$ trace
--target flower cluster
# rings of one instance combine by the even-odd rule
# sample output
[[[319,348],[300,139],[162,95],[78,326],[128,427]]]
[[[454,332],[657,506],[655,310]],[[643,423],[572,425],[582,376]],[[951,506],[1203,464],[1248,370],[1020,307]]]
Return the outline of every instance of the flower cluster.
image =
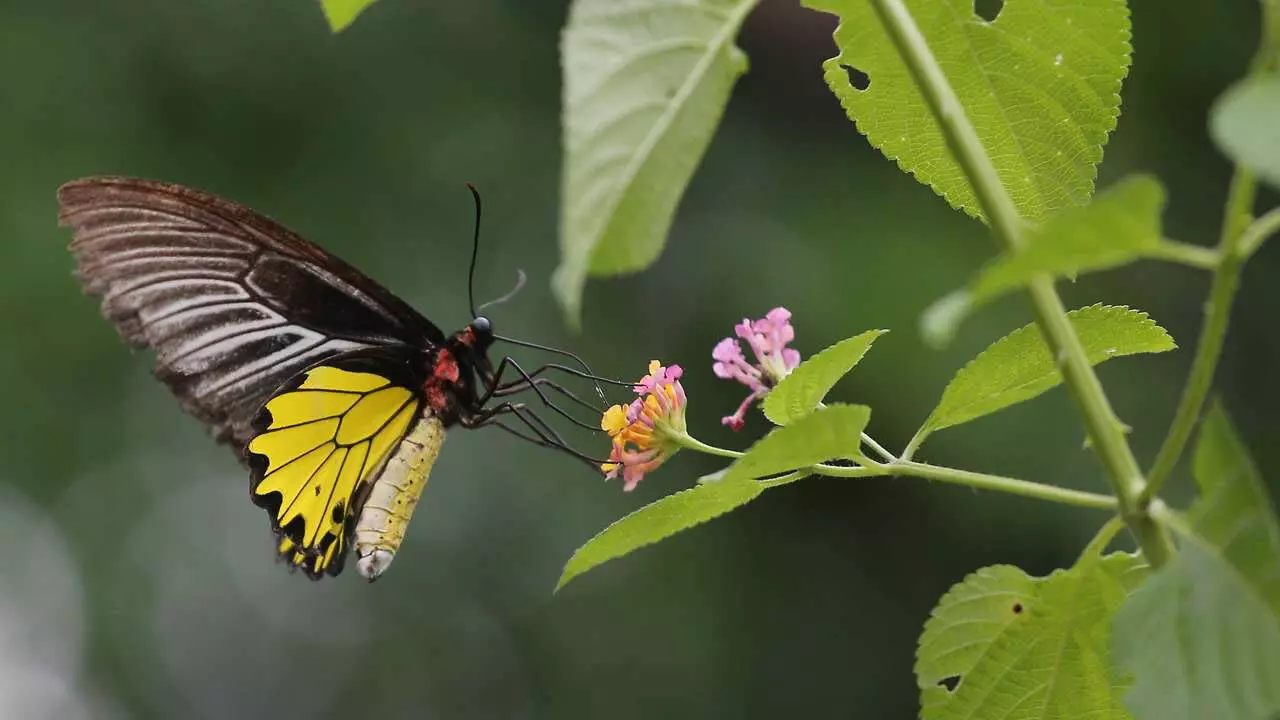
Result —
[[[649,364],[649,372],[633,388],[638,397],[627,406],[614,405],[605,412],[601,420],[601,427],[611,436],[612,446],[608,461],[600,466],[608,480],[621,474],[624,481],[624,491],[631,491],[645,474],[656,469],[681,447],[681,440],[687,436],[685,413],[686,399],[685,391],[679,381],[684,371],[677,365],[664,367],[656,359]]]
[[[734,328],[736,337],[726,337],[716,345],[712,353],[714,373],[720,378],[735,380],[746,386],[751,392],[734,414],[722,418],[722,423],[736,431],[743,427],[747,410],[753,402],[765,396],[783,378],[799,365],[801,359],[798,351],[787,346],[796,336],[790,321],[791,314],[786,308],[778,307],[768,312],[765,317],[752,321],[745,319]],[[755,363],[749,363],[740,345],[740,340],[746,342],[754,355]]]

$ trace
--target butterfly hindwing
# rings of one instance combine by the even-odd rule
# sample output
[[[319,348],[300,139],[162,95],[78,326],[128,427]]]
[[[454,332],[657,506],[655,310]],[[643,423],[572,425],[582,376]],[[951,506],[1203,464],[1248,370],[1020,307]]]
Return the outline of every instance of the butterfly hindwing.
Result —
[[[311,577],[339,573],[348,550],[352,526],[360,510],[361,490],[374,480],[423,409],[421,383],[416,381],[407,353],[388,348],[339,356],[306,369],[268,399],[254,423],[254,433],[245,448],[251,470],[251,491],[254,502],[268,511],[279,538],[278,552],[291,566],[303,568]]]
[[[252,434],[252,422],[266,399],[293,376],[314,363],[354,349],[385,346],[425,347],[443,341],[441,331],[394,295],[347,264],[275,222],[243,206],[182,186],[136,179],[101,177],[74,181],[59,188],[60,220],[75,229],[71,248],[77,260],[77,274],[88,293],[102,297],[102,311],[130,344],[157,350],[156,373],[179,398],[185,409],[209,425],[219,440],[231,442],[238,451]]]

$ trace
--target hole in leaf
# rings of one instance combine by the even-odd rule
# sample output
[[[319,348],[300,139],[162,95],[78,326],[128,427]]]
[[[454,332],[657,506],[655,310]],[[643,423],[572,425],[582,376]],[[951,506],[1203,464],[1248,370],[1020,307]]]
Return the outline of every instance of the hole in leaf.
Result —
[[[846,71],[850,83],[855,90],[861,91],[865,91],[869,88],[870,82],[869,76],[864,72],[848,65],[840,66]]]
[[[950,693],[954,693],[960,682],[961,677],[957,675],[943,678],[937,682],[937,685],[945,688]]]
[[[987,22],[994,22],[1003,8],[1004,0],[975,0],[974,5],[974,13]]]
[[[1023,605],[1019,602],[1015,602],[1012,607],[1013,614],[1021,614],[1024,609]]]

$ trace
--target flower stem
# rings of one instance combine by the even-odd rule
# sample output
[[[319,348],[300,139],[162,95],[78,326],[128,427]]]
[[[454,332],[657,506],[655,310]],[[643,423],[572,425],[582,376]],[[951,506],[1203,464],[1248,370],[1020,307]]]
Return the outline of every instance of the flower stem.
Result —
[[[735,459],[740,457],[745,453],[710,445],[698,440],[687,433],[676,439],[679,445],[685,448],[707,454]]]
[[[1066,310],[1049,277],[1041,275],[1030,280],[1028,289],[1039,327],[1084,418],[1087,434],[1106,471],[1122,517],[1153,567],[1162,566],[1171,552],[1170,540],[1154,522],[1138,499],[1146,487],[1142,472],[1080,341],[1066,316]],[[902,0],[872,0],[873,7],[937,120],[953,156],[964,171],[993,230],[1008,252],[1014,255],[1024,247],[1023,221],[963,108]]]
[[[1216,269],[1219,264],[1219,253],[1214,249],[1204,247],[1165,238],[1151,250],[1151,257],[1211,271]]]
[[[1148,484],[1140,497],[1140,502],[1150,501],[1174,469],[1193,430],[1212,384],[1224,342],[1245,257],[1242,236],[1265,237],[1267,224],[1280,223],[1280,218],[1268,220],[1261,231],[1250,233],[1245,229],[1252,230],[1275,211],[1252,225],[1248,225],[1256,193],[1256,185],[1252,172],[1238,167],[1231,181],[1218,250],[1220,261],[1212,280],[1209,300],[1204,307],[1205,318],[1187,382],[1168,432],[1148,474]]]
[[[1075,490],[1018,479],[908,461],[898,461],[873,468],[837,466],[821,464],[810,468],[814,473],[836,477],[871,477],[888,475],[919,478],[1024,496],[1073,506],[1117,511],[1119,502],[1112,496]]]

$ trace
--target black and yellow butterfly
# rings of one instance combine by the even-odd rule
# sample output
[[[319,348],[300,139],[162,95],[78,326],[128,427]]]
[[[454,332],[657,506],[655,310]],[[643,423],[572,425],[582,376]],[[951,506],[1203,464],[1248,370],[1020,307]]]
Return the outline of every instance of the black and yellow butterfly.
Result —
[[[243,206],[179,185],[127,178],[95,177],[72,181],[59,189],[60,221],[75,230],[71,247],[85,292],[101,297],[101,310],[129,344],[157,351],[155,374],[171,388],[185,410],[207,424],[217,439],[230,444],[250,470],[251,499],[270,513],[279,556],[314,579],[338,574],[354,545],[359,573],[372,581],[385,571],[398,548],[448,427],[494,425],[533,442],[591,460],[569,448],[558,433],[523,404],[501,399],[531,389],[550,407],[567,416],[540,389],[551,388],[585,405],[559,384],[538,376],[549,368],[592,377],[561,365],[548,364],[528,374],[508,356],[494,366],[487,353],[495,339],[570,354],[495,335],[489,321],[472,309],[473,321],[450,337],[400,299],[346,263],[271,220]],[[504,383],[501,375],[509,369],[521,377]],[[520,421],[522,430],[503,423],[503,417]],[[475,194],[478,238],[480,204]]]

